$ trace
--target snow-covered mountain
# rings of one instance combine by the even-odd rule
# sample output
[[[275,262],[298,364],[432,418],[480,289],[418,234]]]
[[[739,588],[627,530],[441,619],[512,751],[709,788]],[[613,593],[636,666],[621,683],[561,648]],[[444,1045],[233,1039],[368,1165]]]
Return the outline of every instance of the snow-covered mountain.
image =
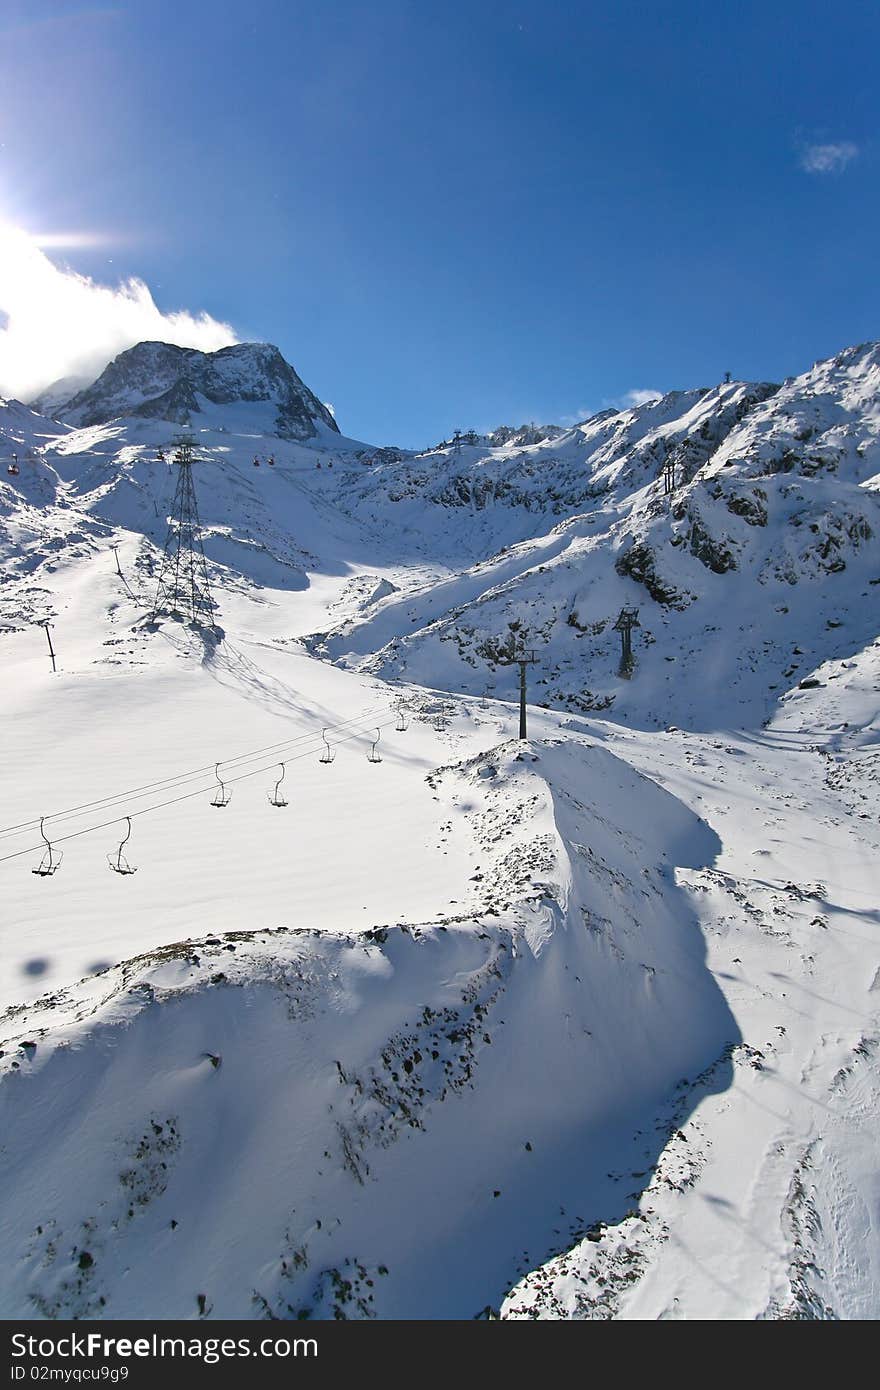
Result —
[[[464,449],[387,464],[346,482],[336,498],[354,514],[422,530],[426,552],[445,557],[454,572],[441,583],[394,595],[316,639],[319,651],[393,678],[479,694],[503,678],[496,663],[511,635],[540,654],[537,695],[542,703],[654,723],[705,727],[704,719],[760,722],[822,659],[852,655],[873,636],[872,586],[880,577],[880,423],[877,403],[880,348],[874,343],[848,351],[782,386],[735,384],[669,395],[649,405],[597,417],[560,437],[529,448]],[[640,608],[636,638],[637,680],[620,678],[616,618],[624,604]],[[706,669],[712,669],[715,695],[708,707],[702,695]]]
[[[58,400],[58,391],[49,392],[54,416],[76,426],[92,426],[122,417],[144,417],[185,424],[211,407],[224,407],[264,402],[268,408],[264,422],[264,432],[299,440],[312,438],[323,428],[339,432],[332,413],[314,396],[274,346],[260,343],[238,344],[209,353],[158,342],[143,342],[118,355],[92,385],[65,400]]]
[[[273,347],[249,344],[206,355],[148,342],[123,354],[53,416],[0,401],[0,643],[7,735],[0,777],[0,937],[8,967],[1,1002],[0,1309],[6,1316],[155,1317],[856,1318],[880,1313],[876,1196],[880,957],[875,932],[880,713],[880,343],[851,348],[781,384],[738,382],[688,389],[569,428],[503,430],[419,454],[348,439]],[[148,622],[176,476],[169,446],[183,427],[194,439],[194,475],[221,641],[174,621]],[[529,742],[515,741],[517,668],[507,663],[520,644],[531,647]],[[621,673],[617,614],[637,607],[632,671]],[[38,623],[51,620],[57,674]],[[62,853],[57,874],[29,872]]]

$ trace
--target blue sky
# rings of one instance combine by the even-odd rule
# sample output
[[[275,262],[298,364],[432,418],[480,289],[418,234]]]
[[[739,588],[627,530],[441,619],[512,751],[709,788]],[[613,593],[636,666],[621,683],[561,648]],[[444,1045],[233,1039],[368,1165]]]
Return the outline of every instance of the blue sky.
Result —
[[[6,0],[0,12],[0,218],[34,233],[99,235],[98,245],[61,244],[47,254],[102,283],[140,276],[163,310],[202,310],[232,325],[239,337],[273,340],[322,399],[333,403],[345,432],[373,441],[422,445],[460,428],[580,417],[636,390],[709,384],[729,369],[738,377],[779,379],[850,343],[880,336],[877,264],[880,7],[873,3],[629,3],[414,2],[158,0],[115,5]]]

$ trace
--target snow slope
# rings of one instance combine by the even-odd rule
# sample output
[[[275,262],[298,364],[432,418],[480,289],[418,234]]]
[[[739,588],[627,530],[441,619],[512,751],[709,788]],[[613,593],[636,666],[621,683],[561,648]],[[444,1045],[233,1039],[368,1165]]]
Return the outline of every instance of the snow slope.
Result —
[[[254,399],[264,352],[246,344],[227,363],[221,400],[164,387],[155,344],[113,363],[74,428],[11,402],[0,404],[0,455],[19,455],[19,474],[0,473],[0,641],[5,713],[0,781],[2,1293],[4,1316],[153,1317],[862,1318],[878,1315],[876,1056],[880,1038],[876,807],[880,648],[876,624],[878,345],[851,349],[780,387],[731,383],[596,417],[575,429],[413,454],[351,441],[313,418],[314,433],[293,439],[274,398]],[[157,453],[187,421],[197,444],[196,482],[221,640],[149,614],[174,477]],[[502,662],[511,633],[538,648],[529,744],[515,742],[514,672]],[[624,602],[640,607],[633,678],[620,678],[614,618]],[[39,878],[40,816],[63,862],[55,875]],[[130,877],[110,873],[131,816]],[[49,620],[59,660],[53,675],[39,621]],[[216,762],[233,799],[213,808]],[[285,807],[268,804],[283,764]],[[667,496],[659,474],[672,461],[676,489]],[[336,760],[320,763],[325,729]]]
[[[373,1277],[354,1281],[369,1316],[473,1317],[515,1278],[523,1250],[543,1251],[562,1203],[565,1231],[578,1228],[585,1189],[614,1209],[616,1195],[604,1171],[630,1145],[637,1122],[681,1076],[714,1063],[738,1033],[722,996],[704,967],[700,930],[669,882],[676,862],[699,867],[713,858],[715,838],[689,811],[602,749],[554,740],[533,745],[505,744],[434,775],[444,816],[470,822],[479,847],[479,881],[470,910],[420,926],[383,925],[360,937],[295,929],[215,936],[147,954],[17,1018],[19,1049],[6,1054],[8,1135],[4,1184],[12,1220],[5,1233],[4,1307],[19,1314],[137,1316],[147,1305],[164,1317],[195,1311],[202,1292],[216,1316],[328,1314],[343,1299],[335,1279],[362,1265]],[[72,1201],[64,1177],[72,1156],[100,1152]],[[62,1140],[36,1158],[48,1123]],[[634,797],[643,803],[637,830],[625,826]],[[153,1292],[157,1260],[170,1268],[160,1293]],[[670,1034],[668,1018],[687,1013],[687,1026]],[[720,1062],[714,1084],[723,1085],[728,1063]],[[147,1090],[137,1081],[149,1059]]]

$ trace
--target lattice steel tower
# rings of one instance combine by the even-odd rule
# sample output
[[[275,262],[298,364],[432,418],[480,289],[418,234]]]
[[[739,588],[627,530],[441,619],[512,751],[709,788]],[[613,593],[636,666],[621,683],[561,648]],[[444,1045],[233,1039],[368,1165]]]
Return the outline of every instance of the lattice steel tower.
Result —
[[[151,617],[155,621],[160,614],[178,615],[207,628],[214,629],[214,604],[211,597],[192,472],[193,454],[192,439],[183,437],[176,440],[173,461],[178,471],[177,481],[154,604]]]

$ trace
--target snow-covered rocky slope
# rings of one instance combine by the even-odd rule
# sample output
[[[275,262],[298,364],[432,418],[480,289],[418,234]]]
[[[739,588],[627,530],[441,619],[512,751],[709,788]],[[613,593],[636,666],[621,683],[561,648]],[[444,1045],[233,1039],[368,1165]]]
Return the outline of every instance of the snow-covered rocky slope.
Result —
[[[723,383],[557,430],[415,454],[346,439],[275,350],[251,344],[204,356],[148,343],[125,354],[54,420],[15,402],[0,402],[0,651],[4,692],[0,832],[2,1313],[48,1317],[870,1317],[880,1310],[876,1133],[878,1010],[877,816],[880,346],[853,348],[782,385]],[[196,482],[221,640],[149,615],[175,478],[168,445],[188,425],[197,447]],[[514,671],[502,663],[512,638],[535,646],[529,744],[515,742]],[[615,617],[624,603],[640,608],[632,678],[621,678]],[[40,878],[40,816],[61,868]],[[54,675],[39,622],[49,620],[58,657]],[[233,799],[214,808],[219,774]],[[137,873],[110,873],[123,854]]]
[[[55,401],[51,414],[76,426],[91,426],[121,417],[136,416],[184,423],[210,406],[232,405],[243,401],[267,404],[268,432],[296,439],[310,439],[323,430],[339,431],[331,412],[314,396],[274,346],[266,344],[239,344],[208,353],[159,342],[142,342],[117,356],[94,383],[65,401]]]
[[[873,344],[844,353],[779,388],[730,384],[704,392],[677,393],[635,410],[600,417],[558,439],[520,451],[498,450],[479,458],[424,458],[376,469],[355,489],[358,511],[421,514],[426,535],[441,531],[440,553],[484,543],[488,552],[442,585],[391,597],[322,638],[322,651],[383,675],[478,693],[499,679],[495,660],[510,639],[537,648],[542,659],[536,694],[542,703],[656,724],[757,723],[824,658],[852,656],[877,632],[872,601],[880,574],[880,346]],[[620,639],[613,625],[624,604],[641,609],[635,640],[638,680],[618,678]],[[665,469],[673,469],[674,491],[665,492]]]
[[[634,1134],[683,1076],[697,1079],[697,1094],[727,1086],[738,1028],[704,964],[704,944],[693,913],[674,883],[675,865],[705,868],[718,850],[714,834],[678,801],[600,747],[549,739],[535,744],[506,743],[431,775],[445,818],[467,822],[477,850],[476,883],[459,913],[415,925],[381,923],[358,935],[278,929],[209,935],[150,952],[17,1013],[2,1066],[7,1090],[4,1203],[8,1203],[2,1305],[9,1313],[78,1316],[196,1315],[200,1294],[217,1317],[330,1315],[473,1317],[559,1241],[583,1235],[586,1223],[622,1216],[631,1201],[607,1170],[642,1150]],[[655,1159],[667,1136],[654,1134]]]

